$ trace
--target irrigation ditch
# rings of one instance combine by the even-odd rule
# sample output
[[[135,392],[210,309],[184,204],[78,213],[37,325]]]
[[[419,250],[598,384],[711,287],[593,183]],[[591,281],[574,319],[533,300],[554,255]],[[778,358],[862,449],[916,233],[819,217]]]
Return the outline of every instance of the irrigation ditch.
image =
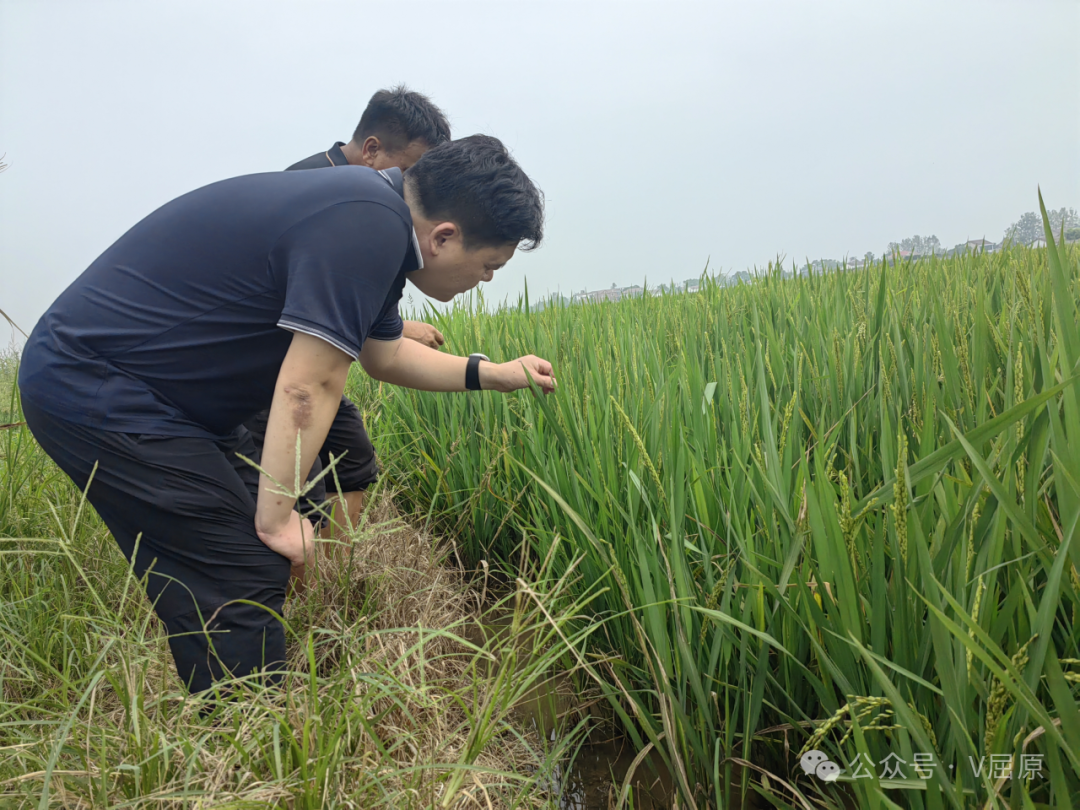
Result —
[[[536,685],[521,697],[514,708],[514,716],[524,729],[554,743],[568,734],[575,735],[575,726],[583,721],[587,724],[571,755],[557,765],[543,782],[542,789],[555,797],[560,810],[609,810],[617,805],[620,792],[632,797],[635,810],[664,810],[671,807],[675,799],[675,787],[667,768],[658,756],[648,753],[644,757],[615,726],[613,714],[602,696],[588,688],[587,681],[571,670],[557,667],[544,673]],[[481,647],[492,645],[503,649],[504,639],[513,633],[513,613],[504,607],[509,601],[501,597],[483,613],[480,622],[466,629],[462,636]],[[535,659],[532,653],[534,632],[524,632],[513,641],[522,657],[519,666],[526,670]],[[484,677],[494,677],[489,670]]]

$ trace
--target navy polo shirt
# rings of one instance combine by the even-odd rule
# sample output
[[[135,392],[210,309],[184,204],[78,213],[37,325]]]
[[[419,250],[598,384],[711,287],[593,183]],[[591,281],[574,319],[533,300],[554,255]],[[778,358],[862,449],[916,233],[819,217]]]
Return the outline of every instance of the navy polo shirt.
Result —
[[[346,144],[342,142],[337,142],[325,152],[317,153],[289,166],[286,170],[300,170],[350,165],[341,148]]]
[[[423,265],[398,171],[346,166],[334,171],[295,171],[250,175],[218,182],[177,198],[146,217],[120,238],[67,288],[39,321],[24,348],[19,375],[22,396],[58,418],[114,432],[212,438],[227,435],[253,414],[269,407],[279,370],[295,331],[318,336],[356,359],[366,339],[397,340],[403,331],[398,306],[407,273]]]

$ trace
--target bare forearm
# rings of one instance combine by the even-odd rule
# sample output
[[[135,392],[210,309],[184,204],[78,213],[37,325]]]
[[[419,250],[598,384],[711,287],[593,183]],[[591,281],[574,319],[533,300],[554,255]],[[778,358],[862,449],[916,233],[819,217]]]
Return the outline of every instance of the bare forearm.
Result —
[[[332,384],[316,385],[304,385],[279,381],[274,394],[262,455],[262,466],[267,474],[261,475],[256,515],[256,529],[260,532],[275,532],[288,521],[296,499],[269,491],[277,489],[271,478],[289,490],[296,491],[305,481],[325,438],[339,406],[342,392]],[[300,439],[299,481],[297,481],[297,467],[296,448],[298,434]]]
[[[365,343],[359,359],[366,372],[375,379],[392,384],[419,390],[438,392],[465,392],[465,373],[469,358],[454,356],[430,349],[409,340],[386,342],[370,340]],[[550,363],[533,355],[526,355],[504,363],[479,362],[477,370],[481,389],[506,393],[537,385],[545,394],[554,391],[556,384]]]
[[[294,566],[303,565],[312,553],[313,528],[310,523],[292,511],[296,498],[273,490],[283,490],[295,493],[300,489],[326,436],[338,408],[352,357],[319,337],[297,332],[293,336],[276,381],[262,454],[262,465],[266,474],[261,475],[254,522],[258,537],[267,547],[290,560]]]
[[[437,392],[465,392],[465,371],[468,358],[455,356],[434,350],[411,340],[399,340],[392,357],[376,366],[365,365],[365,370],[373,377],[383,382],[419,390]],[[479,372],[482,387],[494,387],[485,384],[485,379],[495,367],[492,363],[481,362]]]

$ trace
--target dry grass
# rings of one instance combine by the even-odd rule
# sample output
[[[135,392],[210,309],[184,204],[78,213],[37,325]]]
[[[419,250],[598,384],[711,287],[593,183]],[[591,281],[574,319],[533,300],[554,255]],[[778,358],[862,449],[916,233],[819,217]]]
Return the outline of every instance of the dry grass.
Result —
[[[389,672],[406,687],[407,704],[390,708],[388,698],[380,706],[389,710],[377,727],[382,739],[408,739],[412,760],[401,765],[414,766],[416,762],[455,762],[467,747],[471,717],[490,700],[495,670],[502,659],[502,636],[482,631],[490,621],[484,610],[483,587],[467,581],[464,572],[452,559],[452,548],[400,516],[390,493],[375,498],[350,542],[324,541],[316,579],[305,593],[288,604],[285,616],[291,621],[338,632],[339,643],[326,644],[316,665],[322,671],[343,656],[369,669]],[[481,806],[504,807],[491,792],[507,788],[505,773],[537,773],[543,766],[543,742],[533,723],[515,723],[515,733],[501,733],[473,762],[482,771],[471,778],[487,798]],[[294,668],[302,670],[304,650],[295,644],[291,650]],[[359,637],[364,639],[363,649],[346,649],[340,640]]]
[[[432,538],[399,518],[388,495],[377,498],[337,561],[324,554],[315,583],[287,605],[290,672],[284,689],[268,689],[237,679],[231,699],[215,704],[185,694],[175,674],[162,629],[99,519],[88,510],[75,522],[78,495],[39,458],[21,479],[28,488],[8,502],[27,528],[32,497],[58,499],[46,541],[0,540],[0,632],[6,649],[0,669],[0,806],[157,807],[541,808],[555,806],[543,786],[578,735],[570,731],[554,751],[516,709],[557,664],[550,622],[521,599],[511,621],[536,642],[526,657],[506,633],[484,638],[481,595]]]

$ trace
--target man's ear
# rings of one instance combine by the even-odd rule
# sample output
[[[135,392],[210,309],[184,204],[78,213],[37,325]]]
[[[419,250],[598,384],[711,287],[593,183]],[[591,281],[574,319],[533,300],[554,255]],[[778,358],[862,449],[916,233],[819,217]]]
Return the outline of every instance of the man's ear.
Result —
[[[380,152],[385,150],[377,136],[372,135],[367,137],[361,145],[361,158],[364,164],[370,168],[374,166]]]
[[[456,224],[450,221],[444,221],[434,226],[430,232],[429,237],[432,253],[436,254],[453,242],[461,240],[461,234],[460,230]]]

